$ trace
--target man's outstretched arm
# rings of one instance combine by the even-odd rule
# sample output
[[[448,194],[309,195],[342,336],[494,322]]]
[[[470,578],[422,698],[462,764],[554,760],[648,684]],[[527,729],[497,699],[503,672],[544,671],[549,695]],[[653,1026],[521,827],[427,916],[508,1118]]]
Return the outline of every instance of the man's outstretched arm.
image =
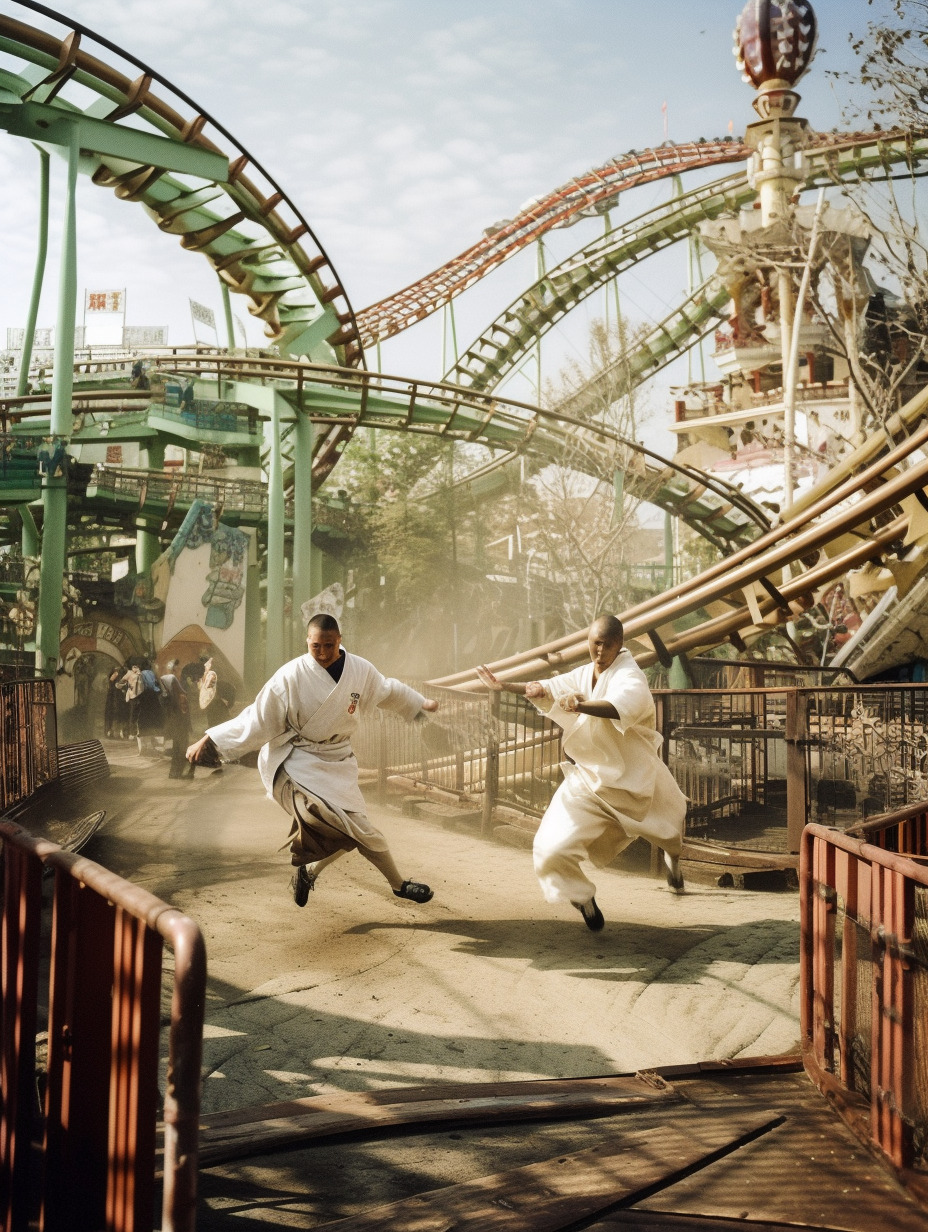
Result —
[[[616,720],[620,718],[619,713],[611,702],[603,700],[587,700],[580,694],[568,694],[559,699],[559,704],[562,709],[569,712]]]
[[[476,674],[483,684],[491,691],[506,691],[525,696],[531,699],[539,699],[547,696],[547,692],[540,682],[534,681],[526,683],[502,681],[485,665],[481,665],[476,668]]]

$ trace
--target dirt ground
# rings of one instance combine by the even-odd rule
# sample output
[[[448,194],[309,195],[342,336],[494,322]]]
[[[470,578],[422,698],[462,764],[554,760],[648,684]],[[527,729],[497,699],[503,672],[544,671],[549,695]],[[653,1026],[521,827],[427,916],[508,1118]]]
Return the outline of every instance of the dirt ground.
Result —
[[[387,835],[403,873],[430,883],[434,900],[423,907],[395,899],[375,869],[354,852],[323,873],[304,910],[291,901],[286,817],[264,794],[256,771],[232,765],[219,772],[198,770],[194,782],[168,780],[167,758],[140,758],[130,743],[105,742],[113,776],[94,793],[109,816],[84,853],[190,914],[206,934],[209,975],[205,1041],[204,1112],[315,1094],[435,1082],[579,1076],[631,1071],[657,1065],[785,1052],[798,1044],[798,896],[795,892],[763,893],[690,884],[684,897],[673,896],[661,880],[609,869],[594,874],[607,927],[594,935],[571,908],[546,905],[533,874],[529,853],[373,805],[369,811]]]

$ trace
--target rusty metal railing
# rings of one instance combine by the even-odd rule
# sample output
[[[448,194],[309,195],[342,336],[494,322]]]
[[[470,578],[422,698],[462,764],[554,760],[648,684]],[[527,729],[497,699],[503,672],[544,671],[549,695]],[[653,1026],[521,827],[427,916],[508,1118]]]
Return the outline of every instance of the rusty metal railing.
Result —
[[[4,867],[0,972],[0,1224],[5,1232],[22,1232],[35,1225],[45,1232],[150,1232],[154,1213],[160,1019],[163,945],[173,949],[174,969],[164,1113],[162,1232],[194,1232],[200,1081],[206,973],[205,946],[198,926],[181,912],[98,865],[6,822],[0,822]],[[48,1055],[43,1107],[37,1098],[36,1031],[43,1025],[40,1007],[47,1004]],[[42,929],[42,883],[44,870],[54,874],[51,932]]]
[[[822,1091],[835,1103],[859,1137],[877,1146],[923,1197],[928,1195],[928,868],[921,862],[813,823],[804,830],[800,864],[802,937],[800,963],[802,1040],[805,1068]],[[894,829],[891,819],[882,818],[884,833]]]
[[[40,787],[56,778],[58,773],[54,682],[46,679],[0,681],[0,814],[31,795]]]

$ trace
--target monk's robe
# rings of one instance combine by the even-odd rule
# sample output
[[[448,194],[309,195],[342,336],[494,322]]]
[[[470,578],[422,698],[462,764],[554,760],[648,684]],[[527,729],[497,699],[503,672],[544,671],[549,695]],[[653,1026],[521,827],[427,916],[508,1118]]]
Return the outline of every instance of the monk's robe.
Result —
[[[369,661],[344,651],[344,665],[338,682],[308,654],[289,661],[274,674],[250,705],[235,718],[207,730],[224,759],[232,760],[259,748],[258,766],[267,794],[294,816],[293,863],[302,863],[337,850],[350,850],[360,845],[375,851],[387,851],[386,839],[367,817],[358,779],[358,766],[350,741],[363,716],[377,707],[393,711],[410,721],[418,716],[426,698],[398,680],[384,677]],[[299,842],[300,820],[323,834],[317,849]]]
[[[622,650],[593,686],[593,663],[543,682],[548,696],[532,703],[563,728],[564,778],[542,819],[534,841],[534,866],[548,902],[588,903],[596,888],[580,869],[580,859],[588,858],[595,866],[604,866],[640,835],[674,856],[680,855],[687,801],[660,756],[662,738],[655,729],[655,707],[646,678],[627,649]],[[569,694],[581,694],[585,700],[611,702],[619,717],[611,719],[564,711],[557,704],[558,699]]]

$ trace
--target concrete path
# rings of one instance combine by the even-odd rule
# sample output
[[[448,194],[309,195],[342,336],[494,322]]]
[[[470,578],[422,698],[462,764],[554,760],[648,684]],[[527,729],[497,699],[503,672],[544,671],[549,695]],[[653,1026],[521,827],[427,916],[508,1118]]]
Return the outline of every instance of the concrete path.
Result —
[[[337,1090],[367,1090],[406,1084],[602,1074],[664,1064],[790,1051],[798,1042],[798,894],[721,890],[696,884],[680,899],[650,878],[606,869],[595,875],[607,928],[591,934],[573,909],[549,907],[541,898],[528,853],[406,817],[394,809],[371,807],[404,872],[432,884],[436,898],[424,907],[397,900],[373,868],[354,852],[324,873],[306,908],[298,910],[290,895],[285,816],[264,795],[256,771],[234,766],[217,773],[199,770],[193,783],[168,780],[168,759],[141,759],[130,745],[106,741],[114,776],[98,791],[108,821],[84,853],[191,914],[206,935],[209,973],[205,1058],[204,1112]]]

